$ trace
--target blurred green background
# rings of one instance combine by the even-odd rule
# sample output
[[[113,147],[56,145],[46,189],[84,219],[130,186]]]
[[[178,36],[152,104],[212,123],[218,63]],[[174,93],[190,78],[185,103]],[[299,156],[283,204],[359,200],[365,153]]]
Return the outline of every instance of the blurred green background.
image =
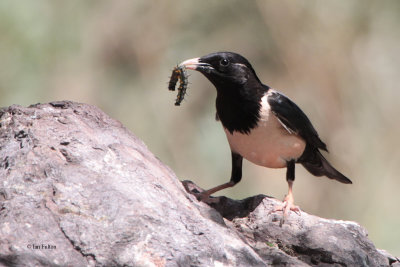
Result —
[[[353,0],[327,1],[144,1],[50,1],[0,1],[0,106],[15,104],[25,105],[56,100],[72,100],[97,105],[110,115],[123,123],[146,143],[153,153],[174,170],[180,179],[190,179],[206,189],[229,180],[230,172],[230,151],[220,124],[214,120],[216,91],[200,73],[190,72],[188,95],[180,108],[173,105],[177,93],[167,91],[167,84],[172,68],[183,60],[217,51],[235,51],[247,57],[253,65],[261,80],[292,98],[310,118],[331,152],[327,157],[336,167],[353,180],[354,185],[344,185],[325,178],[316,178],[309,174],[299,165],[294,186],[295,202],[305,211],[323,217],[357,221],[366,228],[378,248],[400,255],[400,214],[399,210],[400,164],[399,136],[400,98],[400,1],[357,1]],[[287,191],[284,169],[267,169],[245,162],[243,180],[236,187],[220,192],[230,197],[241,198],[263,193],[282,200]]]

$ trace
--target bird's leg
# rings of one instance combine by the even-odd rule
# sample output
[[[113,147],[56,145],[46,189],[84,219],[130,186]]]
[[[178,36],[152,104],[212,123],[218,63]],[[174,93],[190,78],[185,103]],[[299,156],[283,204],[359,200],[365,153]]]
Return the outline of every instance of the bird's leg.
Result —
[[[293,181],[288,181],[288,184],[289,188],[288,193],[285,197],[281,209],[283,212],[283,216],[280,223],[280,226],[282,226],[288,214],[289,210],[296,212],[296,214],[300,215],[300,209],[298,206],[294,205],[294,199],[293,195],[292,190]]]
[[[219,185],[208,190],[201,192],[203,193],[198,194],[198,199],[205,202],[214,202],[208,197],[214,193],[226,188],[231,187],[232,187],[240,181],[242,176],[242,165],[243,157],[240,155],[236,153],[232,152],[232,167],[231,178],[229,182]]]
[[[228,182],[223,184],[222,184],[207,190],[200,193],[197,198],[201,201],[210,203],[215,202],[210,197],[212,194],[219,191],[229,187],[232,187],[236,184],[231,181]]]
[[[272,211],[283,211],[283,215],[281,220],[280,222],[280,226],[282,226],[288,214],[289,210],[291,210],[295,212],[299,215],[300,215],[300,209],[299,207],[294,205],[294,199],[292,189],[293,184],[295,177],[295,162],[296,161],[292,160],[287,162],[287,172],[286,176],[288,184],[289,190],[288,188],[288,193],[285,197],[283,201],[283,205],[277,207]]]

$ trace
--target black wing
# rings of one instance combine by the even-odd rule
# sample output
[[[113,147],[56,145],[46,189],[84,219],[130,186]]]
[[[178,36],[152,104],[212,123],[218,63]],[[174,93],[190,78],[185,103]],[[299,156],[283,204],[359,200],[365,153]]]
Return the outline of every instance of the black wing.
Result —
[[[278,92],[274,91],[269,93],[268,98],[268,102],[274,115],[275,115],[282,124],[289,132],[293,132],[301,136],[306,141],[308,145],[327,151],[326,144],[319,138],[318,134],[308,118],[300,108],[293,102],[288,98]]]

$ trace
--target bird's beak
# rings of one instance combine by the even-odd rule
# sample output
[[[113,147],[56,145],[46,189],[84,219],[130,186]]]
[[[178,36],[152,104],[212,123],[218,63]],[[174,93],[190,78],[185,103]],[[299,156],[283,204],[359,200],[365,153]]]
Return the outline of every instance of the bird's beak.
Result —
[[[198,71],[212,68],[210,64],[206,63],[200,61],[200,58],[194,58],[186,60],[179,64],[179,66],[187,68],[187,69],[198,70]]]
[[[196,67],[200,64],[199,59],[200,58],[194,58],[186,60],[179,64],[179,66],[183,66],[187,68],[188,69],[196,70]]]

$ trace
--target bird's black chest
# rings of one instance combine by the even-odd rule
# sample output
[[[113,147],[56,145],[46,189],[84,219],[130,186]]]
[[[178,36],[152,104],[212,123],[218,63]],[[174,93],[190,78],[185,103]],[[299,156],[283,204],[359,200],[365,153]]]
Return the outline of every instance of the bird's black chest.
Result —
[[[235,131],[242,133],[247,134],[254,128],[256,127],[260,116],[261,98],[259,100],[250,98],[243,97],[242,95],[228,94],[226,95],[222,93],[218,92],[216,103],[217,115],[224,127],[231,133]]]

